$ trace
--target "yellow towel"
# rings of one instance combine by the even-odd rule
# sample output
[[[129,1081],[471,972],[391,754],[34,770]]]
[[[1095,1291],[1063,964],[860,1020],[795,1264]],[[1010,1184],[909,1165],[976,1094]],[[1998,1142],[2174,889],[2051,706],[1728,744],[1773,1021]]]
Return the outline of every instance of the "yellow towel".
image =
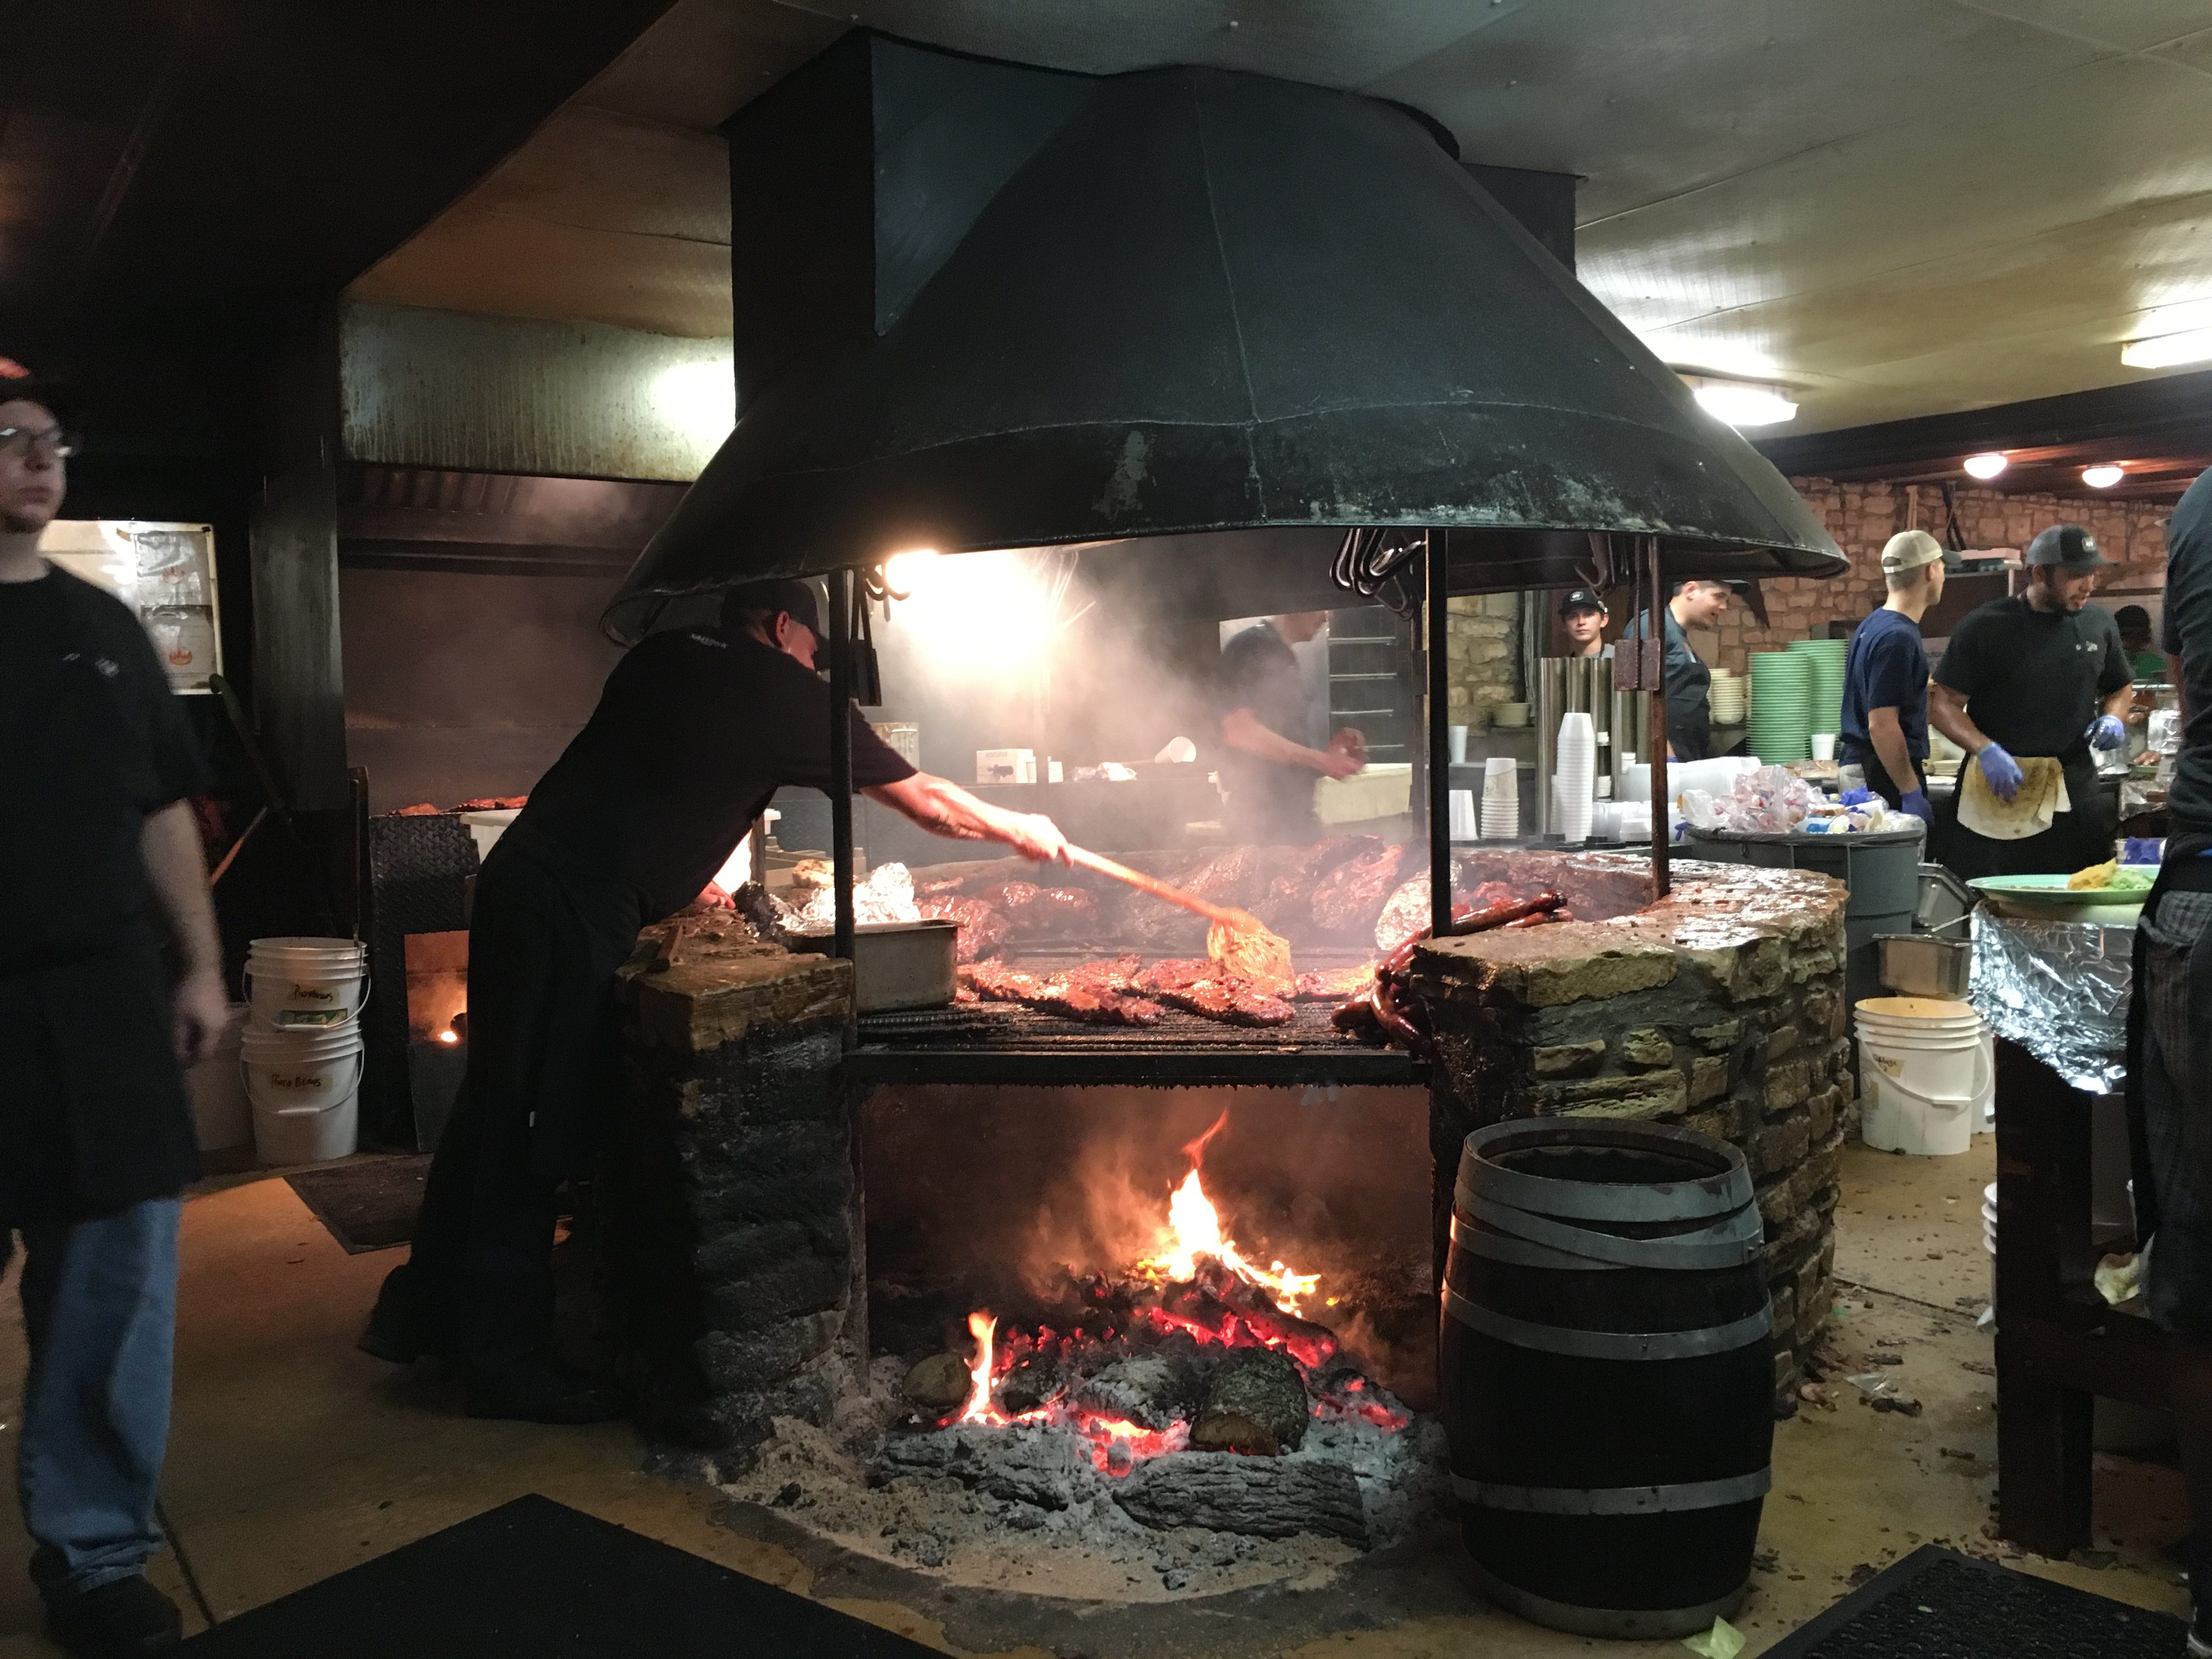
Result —
[[[1989,838],[2006,841],[2024,839],[2051,829],[2054,813],[2070,810],[2061,763],[2054,757],[2015,757],[2022,773],[2022,784],[2009,803],[1997,799],[1978,763],[1972,760],[1962,765],[1959,817],[1961,827]]]

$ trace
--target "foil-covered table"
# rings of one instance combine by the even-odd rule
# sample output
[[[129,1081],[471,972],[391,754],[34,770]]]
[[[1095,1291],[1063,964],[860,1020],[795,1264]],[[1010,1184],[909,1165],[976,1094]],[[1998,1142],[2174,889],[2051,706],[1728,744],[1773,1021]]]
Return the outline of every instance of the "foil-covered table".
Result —
[[[1985,905],[1974,911],[1972,922],[1973,949],[1971,1001],[1997,1034],[2033,1054],[2075,1088],[2092,1093],[2117,1093],[2125,1080],[2125,1030],[2131,983],[2132,926],[2054,921],[2030,921],[1995,915]]]

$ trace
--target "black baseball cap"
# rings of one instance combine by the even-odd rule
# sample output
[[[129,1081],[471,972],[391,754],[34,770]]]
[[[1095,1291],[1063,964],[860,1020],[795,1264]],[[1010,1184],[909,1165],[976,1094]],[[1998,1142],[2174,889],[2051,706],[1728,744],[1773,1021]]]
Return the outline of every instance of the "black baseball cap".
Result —
[[[748,611],[787,612],[808,628],[818,640],[825,637],[818,595],[811,582],[794,578],[773,580],[742,585],[725,591],[720,612],[726,622],[738,613]]]
[[[1582,610],[1594,610],[1602,615],[1609,615],[1609,609],[1594,590],[1587,587],[1579,587],[1568,592],[1563,599],[1559,608],[1559,614],[1563,617]]]
[[[47,409],[62,427],[74,428],[76,410],[75,399],[64,384],[40,374],[17,359],[0,355],[0,404],[15,401],[30,401]]]
[[[2086,527],[2073,523],[2051,526],[2037,533],[2028,543],[2023,553],[2023,564],[2027,567],[2057,567],[2074,574],[2106,566],[2111,562],[2103,557],[2094,537]]]

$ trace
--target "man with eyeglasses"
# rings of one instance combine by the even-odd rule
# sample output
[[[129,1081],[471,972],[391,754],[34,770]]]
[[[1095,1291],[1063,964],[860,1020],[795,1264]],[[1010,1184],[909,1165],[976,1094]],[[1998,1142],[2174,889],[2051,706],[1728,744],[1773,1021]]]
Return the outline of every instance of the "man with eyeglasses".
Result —
[[[25,1524],[36,1546],[31,1565],[53,1636],[68,1652],[91,1659],[167,1652],[180,1640],[178,1610],[143,1574],[161,1540],[154,1510],[168,1427],[180,1189],[198,1173],[182,1068],[210,1050],[228,1014],[218,941],[191,797],[204,787],[202,763],[151,645],[135,615],[114,598],[45,562],[38,542],[62,506],[70,453],[65,395],[11,360],[0,357],[0,819],[21,831],[21,855],[0,863],[0,1267],[21,1233],[27,1255],[20,1290],[32,1354],[17,1449]]]

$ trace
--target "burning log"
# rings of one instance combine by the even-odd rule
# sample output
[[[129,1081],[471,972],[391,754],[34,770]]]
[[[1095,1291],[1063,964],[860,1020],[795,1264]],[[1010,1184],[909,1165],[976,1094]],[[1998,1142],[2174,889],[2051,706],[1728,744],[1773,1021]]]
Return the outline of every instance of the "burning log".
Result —
[[[1199,1390],[1195,1371],[1164,1356],[1130,1357],[1112,1363],[1084,1382],[1075,1394],[1074,1403],[1079,1409],[1103,1418],[1123,1420],[1153,1431],[1164,1431],[1188,1417],[1190,1403]]]
[[[964,1424],[927,1433],[890,1439],[880,1448],[877,1473],[886,1480],[908,1474],[948,1476],[969,1487],[1007,1502],[1025,1502],[1049,1510],[1065,1510],[1096,1492],[1099,1478],[1092,1456],[1080,1443],[1054,1428],[1019,1425],[1000,1428]]]
[[[1312,1459],[1265,1459],[1198,1450],[1146,1462],[1111,1488],[1114,1499],[1133,1520],[1161,1531],[1183,1526],[1282,1539],[1304,1532],[1342,1538],[1366,1549],[1370,1540],[1358,1480],[1348,1466]]]
[[[1000,1407],[1010,1417],[1020,1417],[1039,1409],[1065,1393],[1067,1384],[1066,1368],[1056,1359],[1040,1352],[1024,1356],[1007,1371],[997,1391]]]
[[[1303,1442],[1311,1409],[1298,1367],[1288,1356],[1268,1348],[1236,1350],[1218,1367],[1208,1386],[1204,1408],[1193,1429],[1193,1444],[1212,1449],[1259,1453],[1296,1449]]]

